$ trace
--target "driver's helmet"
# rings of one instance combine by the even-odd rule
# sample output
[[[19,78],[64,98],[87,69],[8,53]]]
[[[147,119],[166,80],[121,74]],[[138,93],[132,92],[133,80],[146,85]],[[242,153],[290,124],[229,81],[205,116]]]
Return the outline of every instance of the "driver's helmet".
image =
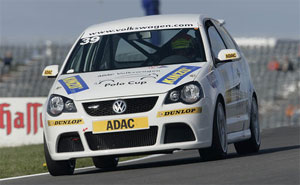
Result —
[[[176,36],[176,37],[172,39],[171,43],[171,47],[173,51],[179,50],[192,49],[194,48],[193,41],[193,37],[189,36],[191,35],[186,34],[182,34],[178,36]]]

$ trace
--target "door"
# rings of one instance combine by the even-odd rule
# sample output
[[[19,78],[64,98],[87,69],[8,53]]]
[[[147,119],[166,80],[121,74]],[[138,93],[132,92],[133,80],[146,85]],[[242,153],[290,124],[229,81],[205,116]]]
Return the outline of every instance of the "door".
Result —
[[[232,60],[233,84],[230,95],[231,94],[233,101],[235,105],[235,110],[233,116],[234,121],[235,121],[237,126],[237,130],[242,130],[246,128],[248,128],[244,126],[247,125],[249,121],[248,106],[249,95],[248,97],[249,90],[248,92],[249,87],[247,79],[245,78],[247,75],[245,67],[245,60],[242,55],[239,60],[233,61]],[[220,25],[215,21],[213,21],[223,40],[225,44],[228,49],[235,49],[241,52],[240,50],[227,31],[224,27]]]
[[[218,63],[216,67],[216,70],[220,75],[223,80],[223,81],[225,88],[225,106],[226,110],[227,128],[227,132],[229,133],[239,131],[244,128],[242,124],[236,119],[236,114],[237,106],[236,104],[238,100],[237,95],[239,93],[237,93],[239,86],[237,75],[236,77],[233,70],[236,70],[237,66],[233,66],[234,62],[224,62],[222,63]],[[207,21],[205,24],[206,29],[211,48],[212,56],[215,59],[219,52],[223,49],[227,49],[227,46],[226,46],[224,41],[214,25],[211,21]]]

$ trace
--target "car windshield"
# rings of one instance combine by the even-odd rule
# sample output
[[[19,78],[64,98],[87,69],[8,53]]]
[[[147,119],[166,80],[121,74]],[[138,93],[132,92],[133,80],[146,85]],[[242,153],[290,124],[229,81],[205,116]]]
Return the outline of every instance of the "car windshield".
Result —
[[[173,29],[137,32],[123,33],[82,38],[78,41],[71,54],[63,71],[64,74],[71,73],[77,73],[99,71],[120,69],[140,67],[162,65],[167,65],[194,62],[205,62],[206,60],[201,36],[198,28],[185,28],[183,29]]]

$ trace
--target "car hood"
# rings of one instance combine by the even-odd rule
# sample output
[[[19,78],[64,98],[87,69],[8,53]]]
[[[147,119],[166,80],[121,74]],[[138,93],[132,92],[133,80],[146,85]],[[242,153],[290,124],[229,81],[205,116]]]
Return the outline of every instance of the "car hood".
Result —
[[[147,67],[116,70],[93,72],[61,75],[56,81],[52,91],[53,94],[60,94],[75,100],[80,101],[94,99],[139,95],[153,94],[164,93],[182,84],[193,81],[205,63],[188,63],[190,64],[185,64],[162,66],[157,66]]]

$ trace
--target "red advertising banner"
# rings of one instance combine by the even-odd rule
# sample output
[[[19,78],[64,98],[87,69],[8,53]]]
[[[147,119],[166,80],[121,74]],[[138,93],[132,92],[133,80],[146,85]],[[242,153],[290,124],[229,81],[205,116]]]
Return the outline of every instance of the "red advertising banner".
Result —
[[[42,117],[42,108],[47,98],[0,98],[0,147],[13,146],[17,146],[31,144],[38,144],[43,142],[43,133],[42,126],[43,128]]]

